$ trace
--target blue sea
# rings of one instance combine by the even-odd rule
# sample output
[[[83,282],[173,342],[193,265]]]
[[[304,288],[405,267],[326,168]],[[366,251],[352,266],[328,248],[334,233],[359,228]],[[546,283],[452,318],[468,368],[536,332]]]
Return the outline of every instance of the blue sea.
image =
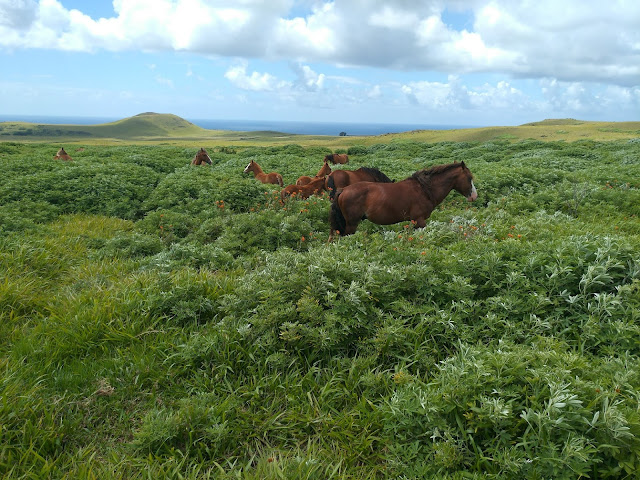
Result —
[[[448,125],[401,123],[362,123],[340,122],[312,122],[265,120],[235,120],[213,119],[196,119],[184,118],[190,122],[205,129],[239,131],[274,131],[293,134],[338,136],[343,132],[349,135],[379,135],[387,133],[396,133],[417,130],[444,130],[468,128],[477,128],[469,125]],[[122,119],[107,117],[17,115],[16,115],[0,114],[0,122],[9,121],[18,121],[39,124],[55,124],[92,125],[113,122]]]

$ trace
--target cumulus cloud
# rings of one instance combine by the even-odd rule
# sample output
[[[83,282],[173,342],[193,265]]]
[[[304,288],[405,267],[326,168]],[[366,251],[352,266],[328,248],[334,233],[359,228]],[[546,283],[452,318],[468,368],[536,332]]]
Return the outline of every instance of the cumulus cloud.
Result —
[[[477,88],[471,88],[463,84],[459,77],[453,75],[448,77],[447,82],[429,82],[425,81],[413,82],[401,86],[401,90],[408,102],[421,106],[435,112],[481,112],[491,110],[511,111],[516,110],[529,110],[535,108],[535,102],[524,93],[505,81],[501,81],[494,85],[486,83]]]
[[[35,0],[6,0],[0,4],[0,28],[8,30],[14,29],[18,31],[28,29],[34,21],[36,17],[35,11],[36,13],[37,4]]]
[[[234,85],[242,90],[257,91],[272,91],[288,87],[290,84],[268,73],[261,73],[254,71],[249,74],[247,73],[248,65],[247,61],[242,61],[228,69],[224,76]]]
[[[324,74],[316,72],[307,65],[295,64],[291,67],[297,75],[297,85],[306,90],[311,91],[317,91],[322,89],[326,78]]]
[[[432,71],[455,75],[490,72],[524,78],[552,78],[567,82],[596,82],[623,87],[637,86],[640,72],[640,2],[612,0],[604,4],[596,0],[541,0],[537,2],[513,2],[509,0],[427,1],[390,0],[385,2],[372,2],[368,0],[241,0],[113,0],[114,17],[94,19],[77,10],[65,9],[58,0],[0,0],[0,47],[8,50],[38,48],[83,51],[107,50],[182,51],[235,58],[277,60],[417,71]],[[277,82],[267,74],[247,73],[237,66],[228,72],[227,78],[246,89],[274,89]],[[302,70],[299,81],[309,89],[322,88],[323,78]],[[464,27],[452,25],[445,20],[449,11],[462,12],[471,19]],[[412,87],[418,102],[425,94],[422,88]],[[434,92],[440,87],[431,86],[432,100],[443,101]]]

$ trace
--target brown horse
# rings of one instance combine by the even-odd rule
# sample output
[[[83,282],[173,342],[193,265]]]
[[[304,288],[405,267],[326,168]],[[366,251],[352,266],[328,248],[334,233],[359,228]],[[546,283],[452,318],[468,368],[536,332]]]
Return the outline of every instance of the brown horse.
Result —
[[[329,192],[330,198],[333,201],[338,190],[343,188],[351,184],[364,181],[388,183],[392,182],[392,180],[379,170],[375,168],[367,167],[362,167],[356,170],[336,170],[326,177],[325,188]]]
[[[329,154],[324,157],[324,161],[326,162],[330,162],[334,164],[347,164],[349,160],[349,158],[347,154]]]
[[[59,159],[67,161],[71,161],[72,160],[71,156],[69,156],[62,146],[57,153],[53,158],[54,159]]]
[[[201,165],[205,164],[212,165],[212,162],[207,152],[204,148],[201,148],[191,161],[191,165]]]
[[[324,178],[319,177],[314,179],[309,183],[301,186],[299,185],[290,185],[284,188],[281,192],[281,204],[289,196],[295,196],[298,198],[305,199],[315,194],[318,194],[325,190],[325,185]]]
[[[250,162],[244,170],[244,173],[252,172],[255,178],[262,182],[262,183],[275,184],[283,186],[283,180],[281,175],[276,172],[272,172],[268,174],[265,174],[262,169],[255,161],[251,160]]]
[[[354,233],[361,220],[366,219],[380,225],[387,225],[410,220],[418,227],[422,228],[436,206],[442,202],[451,190],[456,190],[470,201],[476,200],[477,192],[473,182],[473,175],[463,162],[435,166],[415,173],[405,180],[395,183],[382,183],[362,182],[348,186],[337,195],[330,212],[330,222],[331,228],[329,242],[337,231],[342,236]]]
[[[304,176],[299,177],[296,182],[296,185],[299,186],[305,185],[309,183],[313,180],[320,178],[324,179],[327,175],[331,173],[331,168],[325,159],[323,162],[323,166],[314,177]]]

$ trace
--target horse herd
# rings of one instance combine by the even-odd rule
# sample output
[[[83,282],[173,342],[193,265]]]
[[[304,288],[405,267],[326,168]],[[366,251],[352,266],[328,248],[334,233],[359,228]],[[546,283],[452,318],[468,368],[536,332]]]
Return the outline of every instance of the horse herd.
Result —
[[[267,173],[252,159],[245,169],[243,173],[253,173],[254,177],[263,183],[276,184],[285,188],[281,189],[281,203],[289,196],[304,198],[327,191],[332,204],[329,217],[330,229],[329,241],[337,234],[342,236],[353,234],[362,220],[366,219],[380,225],[387,225],[410,220],[417,228],[422,228],[436,206],[440,204],[452,190],[456,190],[471,202],[477,199],[477,193],[473,180],[473,175],[464,162],[438,165],[418,171],[404,180],[396,182],[392,180],[376,168],[362,167],[356,170],[331,170],[330,164],[347,164],[349,159],[346,154],[331,154],[324,157],[322,166],[314,177],[306,176],[299,177],[295,184],[284,186],[282,175],[276,172]],[[191,165],[213,164],[205,149],[201,148],[192,160]],[[72,160],[62,147],[53,159]]]
[[[473,175],[464,162],[438,165],[417,172],[402,181],[395,182],[376,168],[362,167],[356,170],[332,170],[328,162],[346,164],[349,156],[333,154],[325,156],[322,167],[314,177],[306,176],[299,177],[295,184],[289,185],[281,190],[281,202],[293,195],[304,198],[327,191],[332,204],[329,217],[330,229],[329,242],[337,234],[343,236],[353,234],[362,220],[367,219],[374,223],[381,225],[394,224],[403,221],[411,221],[417,228],[423,228],[435,207],[441,203],[452,190],[456,190],[471,202],[477,199],[477,193],[473,180]],[[244,173],[252,172],[258,181],[284,186],[282,176],[276,172],[267,173],[252,159],[245,169]]]

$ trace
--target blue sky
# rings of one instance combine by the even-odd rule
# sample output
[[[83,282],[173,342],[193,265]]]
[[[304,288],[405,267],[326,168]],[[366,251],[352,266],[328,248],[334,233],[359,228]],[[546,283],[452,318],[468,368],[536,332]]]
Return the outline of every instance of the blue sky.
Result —
[[[617,121],[640,119],[640,2],[575,0],[523,2],[507,0],[333,0],[113,0],[0,0],[0,113],[4,115],[60,115],[122,118],[148,111],[176,114],[188,119],[236,119],[458,125],[514,125],[550,118]]]

